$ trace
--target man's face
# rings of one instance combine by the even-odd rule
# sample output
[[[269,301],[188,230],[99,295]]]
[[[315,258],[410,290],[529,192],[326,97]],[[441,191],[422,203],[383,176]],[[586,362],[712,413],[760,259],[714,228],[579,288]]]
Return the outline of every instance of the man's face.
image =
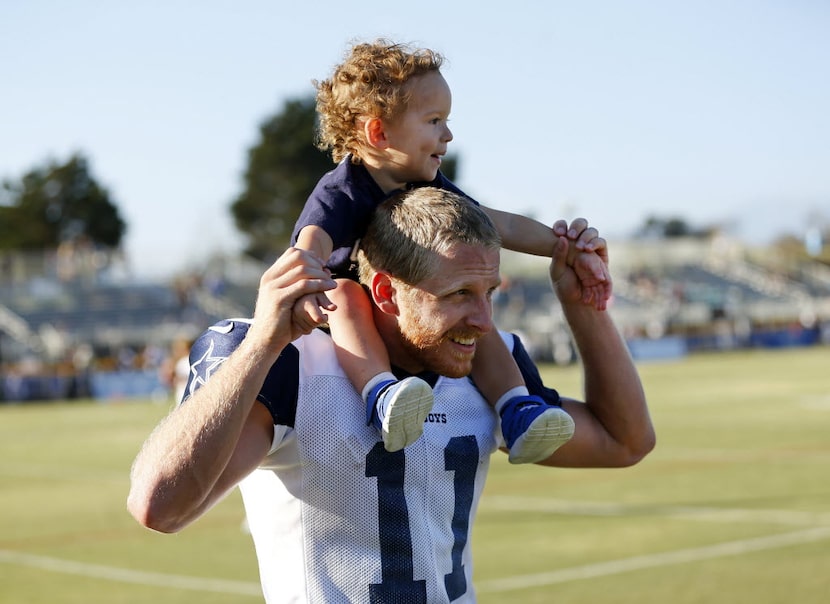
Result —
[[[499,251],[478,246],[457,244],[445,255],[439,257],[434,274],[414,287],[396,281],[396,292],[399,312],[398,319],[402,351],[411,363],[396,363],[406,368],[419,367],[450,377],[463,377],[470,373],[478,339],[492,329],[492,295],[499,285]]]

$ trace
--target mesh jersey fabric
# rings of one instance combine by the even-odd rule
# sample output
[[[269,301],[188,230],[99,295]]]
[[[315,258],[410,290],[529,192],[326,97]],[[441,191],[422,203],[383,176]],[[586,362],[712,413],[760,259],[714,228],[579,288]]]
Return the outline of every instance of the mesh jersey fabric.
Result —
[[[259,562],[263,590],[268,604],[294,602],[409,602],[413,603],[474,602],[469,535],[493,450],[497,449],[497,417],[468,379],[439,379],[435,386],[435,405],[426,423],[423,437],[404,450],[393,453],[386,452],[375,428],[365,426],[361,400],[337,364],[329,337],[318,331],[293,343],[299,351],[299,393],[294,430],[289,430],[262,465],[240,484]]]
[[[270,410],[274,423],[273,449],[259,467],[240,484],[258,559],[263,592],[269,604],[295,602],[465,602],[475,602],[469,535],[489,465],[489,455],[502,443],[497,417],[468,379],[438,378],[434,388],[436,402],[425,424],[424,435],[410,447],[395,453],[386,453],[376,429],[365,426],[364,404],[337,363],[330,337],[317,329],[286,347],[271,369],[257,398]],[[191,369],[185,400],[206,382],[243,340],[252,321],[232,318],[211,326],[191,347]],[[552,404],[560,404],[558,392],[544,385],[526,350],[514,335],[501,333],[532,392]]]

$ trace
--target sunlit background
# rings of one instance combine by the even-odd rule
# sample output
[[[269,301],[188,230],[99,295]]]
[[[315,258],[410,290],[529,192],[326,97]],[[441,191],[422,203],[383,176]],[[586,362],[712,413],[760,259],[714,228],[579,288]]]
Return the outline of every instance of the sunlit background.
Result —
[[[783,233],[803,235],[808,226],[830,221],[830,35],[830,4],[816,0],[668,1],[522,1],[503,3],[444,2],[438,5],[365,1],[356,6],[325,0],[312,3],[205,1],[112,3],[90,0],[71,1],[0,2],[0,178],[15,178],[48,160],[64,161],[75,150],[86,154],[96,178],[107,187],[129,226],[124,245],[132,272],[141,276],[167,276],[215,251],[235,252],[241,245],[227,208],[241,189],[248,149],[256,142],[260,122],[277,111],[286,99],[311,94],[311,80],[326,77],[352,39],[367,40],[380,36],[434,48],[447,56],[445,75],[454,92],[451,151],[459,155],[459,186],[490,206],[532,214],[546,222],[584,214],[608,236],[628,237],[651,216],[682,218],[695,227],[719,226],[749,242],[767,242]]]
[[[242,256],[247,238],[235,228],[230,206],[245,190],[250,151],[261,143],[260,127],[293,101],[313,95],[312,80],[326,78],[352,41],[381,37],[432,48],[447,57],[443,72],[453,90],[452,128],[459,186],[485,204],[534,216],[545,222],[585,215],[609,240],[615,292],[609,308],[641,372],[658,434],[658,448],[639,465],[625,470],[555,470],[511,466],[497,455],[475,529],[476,580],[481,602],[760,603],[827,602],[828,537],[830,285],[830,4],[822,0],[638,0],[473,2],[191,1],[0,0],[0,384],[0,604],[92,602],[237,603],[261,601],[254,554],[236,493],[176,538],[142,530],[125,511],[129,465],[144,438],[179,397],[189,341],[220,317],[250,316],[264,262]],[[497,326],[519,332],[550,386],[579,399],[582,376],[567,327],[550,289],[544,259],[504,253],[503,284],[493,301]],[[105,189],[128,229],[119,250],[90,247],[69,224],[60,243],[21,250],[7,244],[21,231],[60,214],[63,193],[48,167],[69,165]],[[13,211],[32,172],[50,177],[30,182],[46,209],[37,219]]]

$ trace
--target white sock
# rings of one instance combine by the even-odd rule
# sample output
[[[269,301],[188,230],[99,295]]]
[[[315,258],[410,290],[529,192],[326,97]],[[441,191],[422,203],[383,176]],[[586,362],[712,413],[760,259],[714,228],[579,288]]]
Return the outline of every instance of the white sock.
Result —
[[[500,415],[503,407],[511,398],[518,396],[529,396],[529,392],[526,386],[518,386],[509,390],[499,398],[494,407],[495,411]]]
[[[368,403],[368,397],[372,390],[378,383],[391,380],[394,381],[398,381],[395,375],[388,371],[386,372],[382,372],[374,376],[368,381],[361,394],[364,401]]]

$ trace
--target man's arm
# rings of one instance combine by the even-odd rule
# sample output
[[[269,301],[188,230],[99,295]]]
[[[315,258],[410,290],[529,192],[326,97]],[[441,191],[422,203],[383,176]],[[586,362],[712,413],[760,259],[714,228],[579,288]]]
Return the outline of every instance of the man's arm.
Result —
[[[580,303],[582,294],[578,280],[566,261],[569,247],[566,238],[561,238],[557,244],[550,272],[553,284],[580,355],[584,369],[585,401],[581,402],[571,399],[563,399],[562,406],[573,417],[576,427],[574,437],[545,461],[544,465],[571,467],[621,467],[635,464],[653,449],[656,437],[650,418],[642,385],[624,340],[608,314]]]
[[[142,525],[163,532],[174,532],[182,529],[205,512],[259,464],[270,448],[273,432],[273,421],[267,409],[255,400],[270,370],[283,348],[305,332],[292,319],[292,307],[300,296],[333,288],[335,284],[320,264],[307,252],[290,247],[261,278],[254,320],[244,340],[206,384],[168,415],[146,440],[133,465],[127,506],[131,513]]]

